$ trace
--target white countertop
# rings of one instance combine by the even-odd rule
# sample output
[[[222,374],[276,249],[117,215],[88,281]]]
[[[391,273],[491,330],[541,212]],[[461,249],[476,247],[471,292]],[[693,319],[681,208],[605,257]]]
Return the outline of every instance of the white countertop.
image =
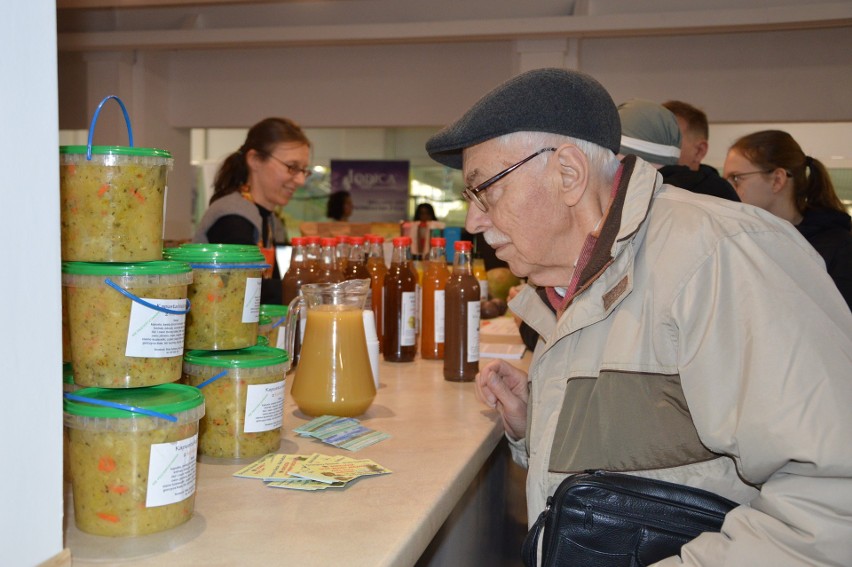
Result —
[[[188,523],[166,532],[135,538],[110,538],[91,536],[78,531],[69,517],[66,539],[75,566],[111,563],[145,566],[204,566],[254,564],[298,565],[302,567],[338,565],[342,554],[347,566],[413,566],[503,436],[498,416],[475,398],[473,383],[451,383],[442,379],[442,362],[418,359],[411,363],[380,362],[380,387],[372,407],[360,418],[365,426],[390,434],[391,438],[353,453],[293,434],[292,429],[308,421],[287,396],[280,453],[346,455],[355,458],[368,458],[392,470],[392,474],[359,479],[345,488],[311,492],[268,488],[261,481],[231,476],[244,465],[199,464],[195,516]]]

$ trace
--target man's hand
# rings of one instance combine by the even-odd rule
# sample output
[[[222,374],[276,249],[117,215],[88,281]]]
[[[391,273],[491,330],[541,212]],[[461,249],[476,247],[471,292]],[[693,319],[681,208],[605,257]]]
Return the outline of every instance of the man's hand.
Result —
[[[506,432],[514,439],[520,439],[526,436],[526,424],[528,393],[527,384],[527,374],[504,360],[496,360],[485,365],[476,377],[476,392],[480,400],[490,407],[498,410],[501,415]]]

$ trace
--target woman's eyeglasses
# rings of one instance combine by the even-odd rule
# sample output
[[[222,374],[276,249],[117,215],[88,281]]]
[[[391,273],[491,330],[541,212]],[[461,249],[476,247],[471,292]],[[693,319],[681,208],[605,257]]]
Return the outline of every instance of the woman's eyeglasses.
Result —
[[[294,176],[300,173],[306,178],[310,176],[313,171],[309,168],[303,168],[297,165],[288,163],[282,160],[271,154],[264,154],[268,157],[271,158],[286,167],[289,173]]]

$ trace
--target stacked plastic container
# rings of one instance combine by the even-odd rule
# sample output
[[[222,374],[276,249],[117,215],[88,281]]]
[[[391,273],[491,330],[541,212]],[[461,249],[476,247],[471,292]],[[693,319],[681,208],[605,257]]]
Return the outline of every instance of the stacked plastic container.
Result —
[[[130,119],[120,99],[110,95],[101,102],[93,116],[87,145],[60,147],[60,177],[63,295],[64,355],[70,359],[74,385],[82,389],[64,393],[64,419],[68,434],[67,458],[74,502],[74,524],[82,531],[101,536],[134,536],[167,530],[189,520],[194,510],[198,427],[205,410],[203,395],[195,388],[180,384],[186,315],[190,307],[187,296],[193,275],[189,264],[162,260],[162,227],[167,175],[174,161],[166,150],[134,147]],[[113,98],[122,110],[128,128],[129,146],[92,146],[92,136],[101,107]]]
[[[290,365],[289,353],[281,349],[259,344],[261,283],[263,271],[269,268],[258,246],[218,244],[185,244],[165,250],[165,258],[189,263],[193,272],[193,282],[189,288],[189,298],[193,307],[188,316],[185,345],[187,350],[183,358],[183,382],[198,388],[205,396],[207,411],[200,425],[199,455],[202,462],[227,464],[249,461],[279,449],[282,428],[286,373]],[[273,316],[267,315],[264,325],[273,327]],[[282,326],[279,309],[276,329]]]

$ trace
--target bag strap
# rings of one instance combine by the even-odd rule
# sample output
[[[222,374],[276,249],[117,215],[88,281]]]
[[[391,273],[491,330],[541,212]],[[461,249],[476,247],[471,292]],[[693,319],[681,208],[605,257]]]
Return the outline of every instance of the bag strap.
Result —
[[[539,540],[545,524],[546,519],[551,507],[552,501],[552,497],[548,497],[545,508],[540,514],[525,538],[522,546],[521,555],[525,567],[537,567],[537,549]]]

